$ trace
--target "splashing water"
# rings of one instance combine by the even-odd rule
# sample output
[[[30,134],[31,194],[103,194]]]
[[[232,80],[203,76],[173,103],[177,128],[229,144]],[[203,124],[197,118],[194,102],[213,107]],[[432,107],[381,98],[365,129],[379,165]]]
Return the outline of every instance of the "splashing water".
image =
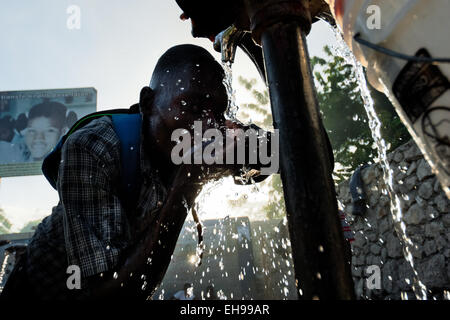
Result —
[[[230,62],[222,62],[222,66],[224,70],[225,74],[224,78],[223,83],[226,89],[228,97],[228,104],[227,108],[225,112],[225,118],[232,121],[241,122],[237,119],[237,115],[239,108],[236,103],[236,93],[233,88],[233,84],[232,63]],[[257,192],[259,191],[257,186],[251,177],[247,176],[250,170],[245,165],[241,169],[240,175],[241,181],[246,185],[249,181],[254,186]]]
[[[267,297],[287,299],[293,298],[295,292],[294,277],[292,266],[292,254],[288,251],[290,247],[289,239],[281,235],[279,220],[273,226],[265,214],[264,202],[268,200],[265,191],[271,185],[261,185],[257,187],[251,176],[246,176],[245,167],[240,178],[244,182],[252,182],[247,186],[236,186],[233,180],[239,177],[226,177],[204,183],[201,192],[196,198],[193,206],[203,224],[204,242],[194,248],[194,242],[196,238],[196,222],[191,220],[192,216],[188,214],[188,219],[184,230],[180,237],[181,242],[175,254],[176,263],[172,264],[174,274],[159,287],[167,288],[166,295],[176,288],[171,286],[172,282],[180,284],[184,281],[197,284],[202,289],[207,283],[216,285],[218,299],[233,299],[238,297],[244,299],[251,299],[259,295]],[[236,105],[235,94],[232,85],[232,64],[223,64],[225,75],[223,83],[227,91],[228,103],[224,118],[228,120],[239,122],[236,115],[239,109]],[[236,224],[237,216],[242,217],[245,212],[252,221]],[[258,292],[246,284],[257,285],[257,283],[265,285],[264,293]],[[154,298],[166,299],[164,292],[159,289]],[[207,296],[204,290],[199,290],[197,295],[203,299]],[[196,265],[202,253],[204,253],[202,266]],[[237,282],[237,286],[228,286],[232,281]],[[285,217],[282,226],[286,227],[287,221]],[[180,265],[184,265],[186,269],[178,269]],[[261,225],[268,229],[263,232]],[[233,258],[240,255],[239,261]],[[211,223],[213,219],[218,221]],[[248,230],[248,234],[243,231]]]
[[[6,253],[2,264],[0,268],[0,293],[2,292],[3,288],[1,285],[3,284],[4,286],[4,280],[5,276],[7,273],[7,271],[10,260],[12,260],[12,254],[8,253]]]
[[[378,150],[378,155],[383,171],[384,180],[387,184],[390,197],[392,218],[400,228],[396,228],[404,243],[403,251],[405,259],[410,265],[414,274],[414,278],[412,288],[417,299],[422,300],[427,300],[426,286],[420,280],[414,265],[414,260],[411,252],[414,245],[406,233],[406,226],[402,219],[403,215],[399,198],[394,190],[393,179],[393,171],[390,166],[387,156],[387,146],[385,141],[381,135],[381,122],[378,117],[374,108],[374,102],[368,87],[363,67],[353,54],[347,45],[342,35],[342,31],[337,27],[333,29],[338,45],[336,49],[337,53],[345,59],[353,67],[359,87],[369,121],[369,126]],[[402,298],[407,298],[407,296],[402,295]]]

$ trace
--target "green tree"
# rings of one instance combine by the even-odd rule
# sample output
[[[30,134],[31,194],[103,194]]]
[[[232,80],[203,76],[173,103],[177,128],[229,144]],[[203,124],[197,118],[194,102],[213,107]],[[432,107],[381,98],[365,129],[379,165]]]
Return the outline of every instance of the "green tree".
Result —
[[[250,121],[255,124],[263,128],[273,128],[273,121],[271,112],[270,107],[270,102],[269,93],[267,89],[263,90],[259,90],[255,88],[255,84],[257,83],[257,79],[246,79],[240,76],[238,79],[239,83],[247,90],[251,93],[255,101],[256,102],[243,104],[243,108],[240,108],[238,116],[241,119],[245,121]],[[260,120],[256,119],[252,119],[252,115],[256,115],[263,119]]]
[[[318,100],[323,122],[329,136],[332,145],[336,163],[339,163],[342,168],[335,171],[336,182],[347,179],[358,166],[365,163],[372,163],[377,154],[368,123],[368,119],[360,93],[359,85],[351,65],[347,64],[342,57],[333,55],[329,47],[325,45],[324,49],[327,59],[313,57],[311,61],[318,93]],[[409,133],[401,122],[392,105],[385,95],[375,90],[368,84],[374,103],[375,109],[382,123],[381,133],[383,137],[390,145],[391,150],[410,139]]]
[[[283,188],[281,178],[279,174],[275,175],[272,175],[271,179],[269,182],[272,189],[269,192],[269,196],[271,200],[263,209],[265,210],[267,218],[272,219],[279,218],[283,218],[286,214],[286,209],[283,196]]]

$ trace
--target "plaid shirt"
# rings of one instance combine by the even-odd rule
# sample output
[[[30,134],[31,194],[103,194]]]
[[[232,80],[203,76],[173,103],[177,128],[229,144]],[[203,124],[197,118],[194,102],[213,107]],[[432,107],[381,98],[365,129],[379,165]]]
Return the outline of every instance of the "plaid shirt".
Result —
[[[126,212],[121,203],[119,190],[121,181],[120,176],[121,161],[120,156],[120,142],[113,128],[111,119],[106,116],[95,120],[72,134],[63,146],[61,163],[59,169],[57,186],[60,202],[53,210],[52,214],[44,219],[38,228],[28,247],[26,269],[31,286],[40,298],[64,298],[74,296],[81,296],[89,294],[89,288],[84,288],[88,283],[88,278],[112,270],[117,266],[121,252],[134,243],[131,230],[130,223],[134,217],[149,214],[154,217],[167,196],[167,192],[150,163],[149,157],[145,155],[144,140],[141,144],[141,172],[144,182],[141,187],[139,198],[135,212]],[[68,265],[76,265],[80,267],[82,280],[82,290],[68,290],[66,283],[69,276],[66,272]]]

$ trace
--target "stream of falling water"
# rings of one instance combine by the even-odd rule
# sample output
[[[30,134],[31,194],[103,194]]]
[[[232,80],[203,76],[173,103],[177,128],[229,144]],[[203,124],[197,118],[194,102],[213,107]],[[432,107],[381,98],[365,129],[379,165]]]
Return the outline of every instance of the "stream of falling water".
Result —
[[[228,104],[227,108],[225,112],[225,119],[233,121],[240,123],[240,122],[237,118],[237,113],[239,109],[236,103],[236,93],[233,88],[233,84],[232,63],[230,62],[222,62],[222,66],[225,72],[225,76],[223,82],[227,92],[228,98]],[[247,176],[249,169],[243,166],[241,170],[241,180],[246,184],[250,181],[253,187],[257,192],[259,191],[258,187],[251,177],[249,179]]]
[[[427,289],[424,284],[420,281],[417,271],[415,268],[412,252],[413,244],[406,232],[406,226],[402,218],[403,214],[401,207],[400,200],[394,190],[393,179],[393,171],[390,166],[387,156],[387,148],[385,140],[381,137],[381,123],[374,108],[374,103],[367,85],[367,82],[362,65],[357,60],[347,45],[340,30],[336,26],[333,30],[338,44],[337,51],[353,68],[355,73],[368,118],[372,136],[376,144],[378,151],[384,178],[389,191],[391,206],[391,211],[393,219],[396,224],[395,229],[401,237],[404,243],[403,250],[404,256],[410,265],[414,274],[412,288],[417,299],[422,300],[427,300]],[[407,299],[407,296],[402,295],[402,299]]]
[[[236,117],[239,108],[236,104],[236,97],[235,90],[234,92],[232,81],[233,83],[232,68],[232,63],[230,62],[224,63],[223,61],[222,66],[225,72],[225,75],[223,83],[225,86],[227,91],[228,97],[228,105],[226,110],[225,113],[226,118],[230,120],[237,120]]]

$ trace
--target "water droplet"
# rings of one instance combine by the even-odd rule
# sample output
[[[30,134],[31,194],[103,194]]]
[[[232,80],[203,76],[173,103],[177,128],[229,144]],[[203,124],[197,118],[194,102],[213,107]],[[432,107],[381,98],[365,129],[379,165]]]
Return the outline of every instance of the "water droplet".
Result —
[[[182,100],[181,101],[181,105],[186,106],[187,105],[186,101]]]
[[[115,279],[119,278],[118,277],[118,273],[116,272],[114,272],[113,277]]]

